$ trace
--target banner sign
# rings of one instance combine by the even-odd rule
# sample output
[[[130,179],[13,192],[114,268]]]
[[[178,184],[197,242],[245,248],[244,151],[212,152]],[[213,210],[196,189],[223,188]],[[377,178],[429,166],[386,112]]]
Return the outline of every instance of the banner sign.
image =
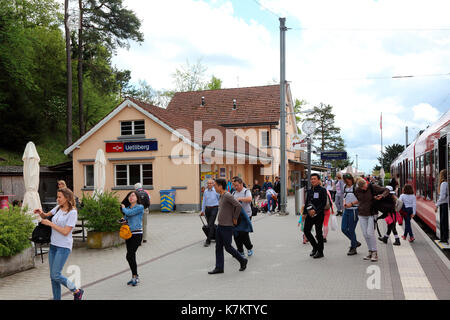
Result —
[[[347,152],[343,151],[322,151],[321,154],[321,160],[327,161],[328,160],[346,160],[347,158]]]
[[[293,150],[301,150],[306,151],[307,149],[307,136],[305,135],[293,134],[291,137],[291,146]]]
[[[130,152],[151,151],[156,151],[158,150],[158,146],[157,141],[145,141],[141,142],[122,142],[106,143],[106,152]]]

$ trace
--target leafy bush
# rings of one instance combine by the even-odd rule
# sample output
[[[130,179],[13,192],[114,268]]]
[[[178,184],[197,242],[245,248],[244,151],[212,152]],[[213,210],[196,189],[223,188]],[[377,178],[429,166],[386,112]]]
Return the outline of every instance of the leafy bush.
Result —
[[[120,203],[114,192],[105,192],[96,198],[92,195],[87,196],[83,193],[82,203],[79,212],[81,218],[86,220],[86,226],[90,231],[107,232],[118,231],[121,225],[117,222],[122,216],[120,208]]]
[[[0,210],[0,256],[5,257],[13,256],[21,252],[25,249],[31,247],[31,242],[29,239],[35,226],[32,216],[22,211],[20,207],[16,207],[10,206],[10,208]]]

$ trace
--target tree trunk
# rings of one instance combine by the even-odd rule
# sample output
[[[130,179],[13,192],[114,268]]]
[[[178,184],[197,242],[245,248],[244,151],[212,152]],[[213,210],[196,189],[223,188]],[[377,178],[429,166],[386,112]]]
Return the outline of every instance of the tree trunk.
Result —
[[[68,15],[69,0],[65,0],[65,11],[64,22],[65,26],[66,48],[66,57],[67,79],[67,93],[66,91],[67,99],[67,107],[66,112],[67,116],[66,129],[66,143],[68,146],[72,144],[72,72],[71,55],[70,32],[68,22],[69,24],[69,13]]]
[[[83,109],[83,40],[82,36],[83,28],[83,13],[82,0],[79,0],[80,20],[79,24],[78,41],[79,42],[78,49],[78,88],[79,120],[79,124],[80,136],[83,136],[85,132],[84,116]]]

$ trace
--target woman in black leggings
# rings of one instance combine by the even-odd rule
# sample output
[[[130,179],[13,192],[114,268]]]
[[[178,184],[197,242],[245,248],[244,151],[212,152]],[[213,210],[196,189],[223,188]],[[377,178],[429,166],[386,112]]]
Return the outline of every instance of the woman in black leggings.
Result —
[[[128,203],[124,200],[121,205],[122,211],[125,215],[125,219],[129,226],[132,234],[132,237],[126,240],[126,244],[127,250],[126,258],[129,264],[132,274],[132,279],[126,284],[129,285],[136,286],[139,282],[139,277],[137,272],[136,253],[137,249],[141,244],[143,236],[142,221],[143,216],[144,212],[144,207],[140,203],[139,198],[136,192],[132,191],[127,195],[126,200],[128,200]]]

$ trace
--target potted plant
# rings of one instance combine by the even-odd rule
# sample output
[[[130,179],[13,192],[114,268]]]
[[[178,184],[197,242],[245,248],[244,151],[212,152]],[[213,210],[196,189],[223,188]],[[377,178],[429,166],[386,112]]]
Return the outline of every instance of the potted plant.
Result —
[[[104,192],[103,194],[95,195],[83,195],[81,207],[79,211],[80,218],[86,220],[85,226],[88,230],[87,241],[88,248],[106,248],[118,245],[124,243],[124,240],[119,237],[120,224],[117,222],[122,216],[120,208],[120,203],[114,192]]]
[[[5,209],[0,210],[0,277],[7,276],[22,271],[34,268],[34,254],[30,238],[34,228],[33,217],[26,213],[27,209],[22,211],[20,207],[10,205],[10,207]]]

